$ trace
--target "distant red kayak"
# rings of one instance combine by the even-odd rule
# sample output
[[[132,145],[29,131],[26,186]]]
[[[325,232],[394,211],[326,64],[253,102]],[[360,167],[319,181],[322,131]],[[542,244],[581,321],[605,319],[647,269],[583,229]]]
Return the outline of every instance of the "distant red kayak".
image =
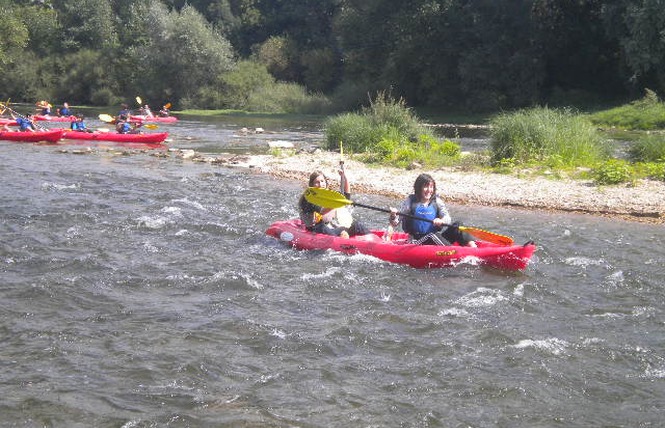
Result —
[[[38,121],[62,122],[71,122],[76,120],[76,116],[61,116],[41,115],[34,115],[33,118]]]
[[[149,122],[173,123],[177,122],[178,118],[174,116],[157,116],[151,117],[140,115],[130,115],[130,122],[140,123]]]
[[[64,131],[63,129],[54,129],[50,130],[33,132],[27,131],[0,131],[0,140],[23,142],[40,142],[42,141],[55,143],[62,138]]]
[[[16,126],[17,124],[15,119],[7,118],[0,118],[0,126],[7,125],[12,126]]]
[[[114,132],[93,132],[91,133],[79,131],[68,131],[70,130],[64,132],[63,138],[65,139],[93,141],[105,141],[127,143],[139,143],[152,144],[163,143],[168,136],[168,132],[156,133],[132,134],[122,134]]]

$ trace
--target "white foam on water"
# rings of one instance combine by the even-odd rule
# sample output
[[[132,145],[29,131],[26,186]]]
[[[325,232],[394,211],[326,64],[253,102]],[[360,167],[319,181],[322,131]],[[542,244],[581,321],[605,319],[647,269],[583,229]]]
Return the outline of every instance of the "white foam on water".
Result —
[[[551,338],[547,339],[543,339],[537,340],[527,339],[519,341],[517,344],[513,345],[514,348],[521,349],[526,349],[531,348],[552,354],[553,355],[561,355],[569,348],[570,344],[563,340],[556,338]]]

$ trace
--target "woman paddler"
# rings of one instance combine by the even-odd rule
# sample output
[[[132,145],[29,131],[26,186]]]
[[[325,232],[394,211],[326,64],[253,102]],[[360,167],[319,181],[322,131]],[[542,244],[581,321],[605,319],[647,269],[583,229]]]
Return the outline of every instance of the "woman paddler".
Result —
[[[298,202],[300,218],[307,230],[318,233],[346,238],[357,235],[364,235],[370,232],[363,224],[354,219],[349,211],[344,207],[335,209],[325,208],[315,205],[307,201],[303,193]],[[328,181],[322,171],[316,170],[309,175],[308,187],[324,188],[328,189]],[[350,198],[350,186],[344,168],[339,168],[339,172],[345,198]]]

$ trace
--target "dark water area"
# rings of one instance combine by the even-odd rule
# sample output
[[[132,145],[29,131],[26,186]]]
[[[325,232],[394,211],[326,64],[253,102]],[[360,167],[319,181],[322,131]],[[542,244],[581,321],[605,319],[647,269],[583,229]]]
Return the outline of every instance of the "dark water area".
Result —
[[[102,149],[76,155],[64,146],[0,142],[0,240],[0,426],[43,427],[207,427],[214,426],[365,427],[370,426],[515,427],[660,426],[665,398],[665,290],[664,227],[583,216],[452,205],[453,215],[465,223],[509,235],[521,242],[534,239],[540,248],[526,272],[509,273],[467,264],[447,269],[421,270],[385,263],[369,257],[291,250],[263,233],[272,221],[296,217],[296,202],[304,183],[276,179],[244,170],[158,157],[138,151],[128,155]],[[169,146],[221,153],[265,150],[269,141],[292,141],[299,145],[320,144],[321,125],[253,120],[242,122],[189,118],[174,125],[159,126],[170,131]],[[373,228],[386,227],[385,214],[359,208],[354,212]],[[387,206],[398,202],[381,196],[358,194],[353,199],[372,205]],[[263,133],[239,132],[260,127]]]

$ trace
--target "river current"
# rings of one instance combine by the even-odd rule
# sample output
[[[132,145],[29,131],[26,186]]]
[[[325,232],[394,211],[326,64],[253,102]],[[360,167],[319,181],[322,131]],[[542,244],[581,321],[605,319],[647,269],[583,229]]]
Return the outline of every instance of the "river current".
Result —
[[[450,205],[453,216],[468,224],[509,235],[519,242],[534,240],[539,246],[532,263],[525,272],[509,273],[467,264],[448,269],[418,270],[362,256],[296,251],[263,234],[272,221],[297,217],[296,202],[304,183],[276,179],[246,170],[153,156],[148,151],[126,155],[103,149],[80,155],[64,146],[0,142],[0,276],[0,427],[193,427],[230,426],[319,427],[518,427],[661,426],[665,397],[665,256],[663,227],[586,216]],[[291,141],[303,146],[321,141],[318,124],[192,120],[159,127],[171,131],[170,146],[213,152],[259,150],[270,140]],[[357,207],[355,213],[372,227],[386,227],[386,215]],[[354,200],[377,206],[395,205],[398,201],[374,195],[354,194]],[[266,132],[242,137],[239,129],[260,127]]]

